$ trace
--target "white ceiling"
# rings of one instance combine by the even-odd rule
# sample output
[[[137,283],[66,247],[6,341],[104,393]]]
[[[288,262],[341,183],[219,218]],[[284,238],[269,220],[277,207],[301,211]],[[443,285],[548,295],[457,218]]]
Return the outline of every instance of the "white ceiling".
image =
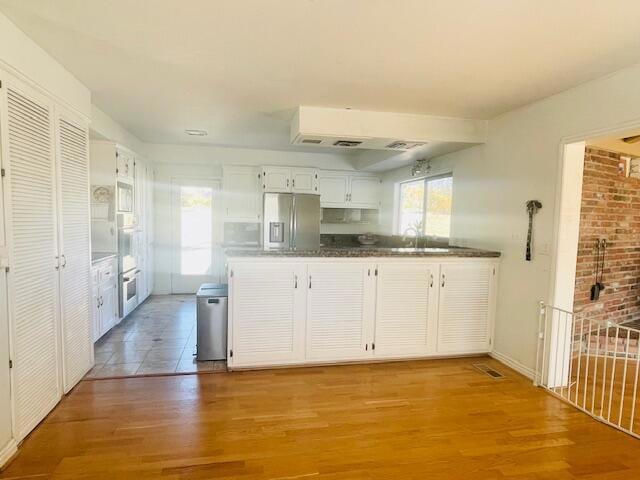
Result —
[[[289,149],[288,123],[296,105],[309,105],[475,118],[488,118],[640,61],[639,1],[631,0],[285,0],[0,0],[0,10],[92,90],[95,104],[144,141],[163,143],[203,143],[258,148]],[[185,136],[184,129],[206,129],[210,135],[203,139]]]

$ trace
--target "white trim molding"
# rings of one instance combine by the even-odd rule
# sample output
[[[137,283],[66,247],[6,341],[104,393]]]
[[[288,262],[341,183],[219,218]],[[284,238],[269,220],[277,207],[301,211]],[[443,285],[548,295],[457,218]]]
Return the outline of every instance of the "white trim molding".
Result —
[[[489,354],[491,357],[509,367],[528,378],[533,380],[535,374],[534,370],[528,367],[516,360],[504,354],[494,350]]]
[[[15,455],[17,452],[17,445],[16,440],[12,438],[0,451],[0,470],[2,470]]]

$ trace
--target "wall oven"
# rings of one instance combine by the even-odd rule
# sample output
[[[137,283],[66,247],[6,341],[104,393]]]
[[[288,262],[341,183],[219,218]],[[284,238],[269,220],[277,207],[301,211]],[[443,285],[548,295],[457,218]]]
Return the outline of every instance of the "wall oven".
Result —
[[[121,274],[120,283],[121,286],[120,291],[120,317],[122,318],[126,317],[129,313],[135,309],[138,304],[138,298],[137,285],[139,270],[135,270]]]

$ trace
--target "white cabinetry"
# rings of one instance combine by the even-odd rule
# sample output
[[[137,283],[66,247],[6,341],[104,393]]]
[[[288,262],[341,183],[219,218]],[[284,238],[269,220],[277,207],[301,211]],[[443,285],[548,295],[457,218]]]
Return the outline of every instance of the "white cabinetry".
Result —
[[[96,341],[100,338],[118,323],[119,319],[118,310],[118,294],[117,261],[115,258],[109,258],[94,264],[92,268],[92,282],[93,340]]]
[[[230,270],[229,282],[231,303],[229,307],[230,328],[229,333],[229,362],[237,366],[262,365],[273,365],[303,362],[304,292],[305,265],[299,264],[285,264],[279,263],[274,265],[268,264],[249,264],[239,265]]]
[[[347,172],[333,171],[320,171],[318,182],[321,205],[324,208],[351,208],[378,209],[380,205],[380,178],[373,176],[356,174]]]
[[[303,193],[314,194],[318,192],[318,171],[313,168],[291,167],[269,166],[264,166],[262,169],[262,188],[264,192],[277,193]]]
[[[492,298],[494,294],[494,266],[487,264],[471,264],[443,265],[440,272],[439,285],[440,295],[437,352],[442,353],[466,353],[485,352],[490,350],[491,334]]]
[[[365,358],[371,355],[370,341],[371,333],[370,328],[373,317],[375,287],[372,274],[376,267],[363,263],[332,263],[330,264],[312,264],[308,266],[308,282],[306,333],[306,356],[307,360],[336,359],[350,359]]]
[[[285,260],[260,258],[233,258],[229,260],[230,286],[229,344],[233,346],[229,358],[230,368],[244,367],[378,359],[387,359],[491,352],[491,335],[494,306],[497,260],[481,258],[438,259],[402,258],[325,259],[297,257]]]
[[[19,442],[40,422],[59,400],[63,392],[69,391],[92,365],[89,270],[90,260],[88,138],[87,120],[71,114],[38,91],[13,77],[0,72],[2,79],[1,99],[2,165],[6,172],[5,193],[7,236],[10,269],[8,276],[8,304],[13,367],[11,371],[14,435]]]
[[[415,264],[399,263],[383,263],[378,266],[375,325],[375,357],[395,357],[424,355],[435,351],[436,341],[438,305],[437,301],[439,264],[416,262]]]
[[[239,166],[223,166],[223,186],[224,222],[260,222],[262,205],[262,200],[261,193],[262,191],[260,182],[261,174],[259,167]]]
[[[116,152],[116,173],[118,178],[127,179],[133,181],[135,173],[135,162],[136,158],[134,153],[118,145]]]

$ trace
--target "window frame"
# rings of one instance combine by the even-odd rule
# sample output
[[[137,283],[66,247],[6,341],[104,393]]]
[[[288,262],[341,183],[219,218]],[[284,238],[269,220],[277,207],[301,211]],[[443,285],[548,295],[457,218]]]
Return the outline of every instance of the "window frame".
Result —
[[[451,223],[450,226],[450,232],[448,237],[443,237],[432,235],[427,235],[425,231],[427,224],[426,220],[428,201],[428,193],[427,182],[447,178],[451,178],[452,184],[451,190],[452,204],[452,208],[451,217],[453,210],[453,199],[454,195],[453,178],[453,171],[441,173],[403,180],[397,183],[396,193],[395,222],[395,226],[394,230],[397,235],[404,235],[404,232],[400,231],[402,220],[402,202],[402,185],[422,181],[424,184],[423,212],[423,228],[421,232],[421,238],[425,238],[433,240],[450,240],[451,236]]]

